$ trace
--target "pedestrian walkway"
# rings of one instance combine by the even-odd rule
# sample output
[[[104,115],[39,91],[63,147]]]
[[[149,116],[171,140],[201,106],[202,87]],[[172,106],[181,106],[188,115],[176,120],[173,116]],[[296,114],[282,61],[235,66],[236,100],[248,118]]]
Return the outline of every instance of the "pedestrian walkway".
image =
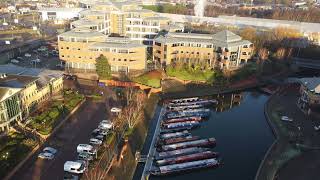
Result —
[[[157,120],[156,128],[154,132],[153,138],[151,143],[148,155],[147,155],[145,164],[143,172],[141,178],[141,180],[145,180],[148,179],[149,175],[150,175],[150,171],[152,167],[153,159],[155,155],[156,151],[155,146],[156,140],[160,132],[160,123],[165,111],[165,107],[163,105],[162,107],[159,116]]]

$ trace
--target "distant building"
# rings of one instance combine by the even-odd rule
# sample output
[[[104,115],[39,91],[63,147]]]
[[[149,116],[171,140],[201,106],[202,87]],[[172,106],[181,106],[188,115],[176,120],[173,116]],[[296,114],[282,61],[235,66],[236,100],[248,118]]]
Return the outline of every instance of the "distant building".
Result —
[[[142,5],[158,5],[159,4],[159,0],[142,0]]]
[[[26,68],[21,67],[13,65],[0,65],[0,72],[7,77],[0,79],[0,87],[3,88],[16,89],[20,91],[17,91],[19,99],[19,103],[23,119],[28,116],[29,112],[37,108],[39,104],[49,99],[55,95],[59,94],[63,89],[63,76],[62,72],[58,71],[48,70],[44,69]]]
[[[71,23],[71,28],[86,27],[90,27],[90,29],[95,30],[101,32],[105,34],[116,34],[122,36],[126,36],[130,38],[138,43],[142,43],[151,47],[153,43],[153,38],[162,30],[164,26],[168,26],[170,23],[169,19],[158,15],[154,12],[150,10],[143,9],[140,6],[141,2],[137,1],[127,1],[97,2],[93,4],[91,3],[82,1],[82,3],[89,3],[82,6],[90,7],[90,9],[85,10],[80,13],[80,20]]]
[[[215,34],[207,34],[185,33],[170,33],[163,35],[158,36],[155,40],[153,48],[153,57],[154,61],[158,64],[170,64],[174,62],[181,62],[190,64],[204,64],[211,67],[217,67],[221,69],[228,70],[232,70],[237,69],[243,65],[246,64],[253,54],[253,44],[246,40],[244,40],[239,36],[229,31],[222,31]]]
[[[320,77],[314,77],[312,78],[303,78],[299,79],[300,83],[301,83],[300,92],[300,97],[298,100],[298,104],[302,109],[307,111],[307,112],[316,110],[317,108],[319,112],[320,104]]]
[[[59,24],[63,23],[68,20],[74,19],[78,19],[81,11],[84,10],[81,8],[43,8],[39,10],[39,12],[41,15],[42,22],[43,21],[53,21],[57,24]]]

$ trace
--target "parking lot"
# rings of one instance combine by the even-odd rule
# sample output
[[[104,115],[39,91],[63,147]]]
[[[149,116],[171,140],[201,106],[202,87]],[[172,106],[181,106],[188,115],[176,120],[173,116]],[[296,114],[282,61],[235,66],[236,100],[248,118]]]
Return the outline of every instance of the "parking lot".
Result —
[[[62,68],[57,64],[61,64],[58,56],[57,51],[51,48],[50,49],[48,45],[44,45],[39,48],[35,49],[32,49],[25,53],[21,53],[19,56],[10,59],[10,63],[21,66],[26,67],[38,68],[42,68],[58,70],[62,70]]]
[[[48,145],[57,149],[58,151],[55,157],[51,160],[47,160],[37,159],[39,152],[26,163],[11,179],[31,179],[36,180],[40,179],[51,180],[59,180],[63,179],[64,171],[64,163],[69,160],[70,161],[76,160],[77,156],[77,151],[76,149],[78,144],[88,144],[91,136],[91,132],[96,128],[101,120],[106,119],[107,112],[106,108],[106,104],[101,102],[94,102],[88,99],[82,106],[63,126],[53,137],[48,140]]]

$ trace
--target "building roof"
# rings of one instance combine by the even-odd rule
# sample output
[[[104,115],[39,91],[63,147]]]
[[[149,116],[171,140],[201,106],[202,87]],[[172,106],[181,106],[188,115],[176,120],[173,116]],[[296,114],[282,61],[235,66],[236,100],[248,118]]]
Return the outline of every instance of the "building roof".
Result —
[[[112,6],[118,10],[122,10],[123,6],[130,6],[140,4],[140,1],[134,0],[127,0],[111,1],[106,0],[104,1],[99,1],[95,3],[96,6],[103,5]]]
[[[38,78],[33,76],[16,75],[10,74],[6,74],[3,78],[0,74],[0,87],[13,88],[23,88],[30,84],[31,83],[35,82]]]
[[[88,20],[84,19],[80,19],[80,20],[73,21],[71,24],[77,27],[80,26],[94,26],[99,25],[99,22],[95,21]]]
[[[80,15],[105,15],[105,12],[107,11],[100,11],[88,9],[89,10],[84,10],[80,12]]]
[[[53,7],[49,7],[47,8],[43,8],[39,9],[39,12],[79,12],[83,10],[83,8],[69,8],[57,7],[59,8]]]
[[[221,31],[217,33],[212,36],[214,41],[226,42],[229,43],[239,41],[243,40],[242,39],[241,37],[227,30],[222,30],[224,31]]]
[[[103,34],[103,33],[95,31],[93,31],[89,29],[80,28],[77,28],[73,29],[69,31],[63,33],[58,36],[61,37],[69,37],[86,38],[99,37],[103,38],[107,36]]]
[[[0,72],[8,74],[8,76],[21,76],[21,80],[25,80],[25,82],[29,82],[26,80],[30,79],[28,80],[36,81],[36,82],[39,88],[45,85],[50,81],[53,79],[62,77],[63,73],[62,71],[58,71],[45,69],[29,68],[22,67],[11,64],[7,64],[5,65],[0,65]],[[12,83],[15,85],[19,85],[19,83]],[[1,85],[1,78],[0,80],[0,87]]]
[[[21,90],[21,88],[17,88],[1,87],[0,85],[0,102],[1,102],[9,97],[10,97]]]
[[[315,77],[311,78],[300,78],[299,80],[301,83],[302,84],[310,91],[314,91],[316,93],[320,93],[320,77]]]
[[[90,48],[113,48],[126,49],[140,47],[146,47],[146,46],[142,44],[136,43],[132,41],[128,38],[124,37],[110,37],[106,38],[105,42],[101,42],[93,43],[94,44],[90,45]]]
[[[251,42],[246,40],[241,40],[243,39],[239,36],[229,31],[225,30],[214,34],[208,34],[188,33],[174,33],[170,32],[165,35],[161,35],[156,38],[155,41],[162,43],[177,43],[181,42],[190,43],[201,43],[212,44],[219,47],[233,47],[241,45],[250,44],[251,44]]]
[[[169,21],[170,19],[166,17],[158,16],[153,16],[149,17],[142,18],[145,20],[150,20],[150,21],[154,20],[158,21],[159,20],[165,20]]]

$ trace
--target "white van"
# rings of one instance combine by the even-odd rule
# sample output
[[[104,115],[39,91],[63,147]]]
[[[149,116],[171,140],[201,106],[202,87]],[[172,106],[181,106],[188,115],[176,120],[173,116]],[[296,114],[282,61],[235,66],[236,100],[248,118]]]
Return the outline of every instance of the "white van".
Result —
[[[70,161],[66,161],[64,165],[64,171],[67,172],[79,174],[85,173],[84,172],[86,169],[85,164],[78,162]]]
[[[87,153],[91,155],[95,155],[96,154],[96,150],[92,145],[86,144],[79,144],[77,147],[77,153]]]

